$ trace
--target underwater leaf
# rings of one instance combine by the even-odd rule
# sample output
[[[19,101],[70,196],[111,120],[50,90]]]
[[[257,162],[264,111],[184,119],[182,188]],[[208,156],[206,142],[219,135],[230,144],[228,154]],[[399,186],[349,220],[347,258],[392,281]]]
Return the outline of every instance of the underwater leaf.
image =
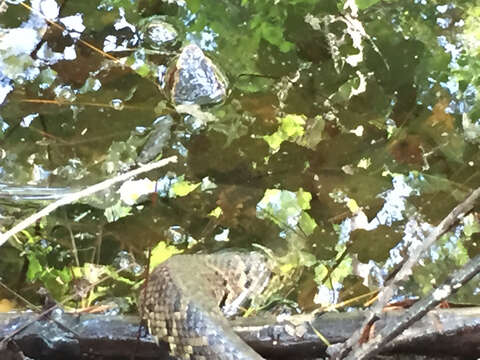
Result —
[[[374,5],[380,1],[381,0],[355,0],[356,4],[360,10],[363,10],[369,8],[369,7]]]
[[[104,214],[108,222],[114,222],[124,217],[131,215],[132,207],[130,206],[126,206],[121,202],[123,201],[119,201],[105,209]]]
[[[150,67],[146,64],[142,64],[134,69],[136,73],[142,77],[147,77],[151,72],[151,71]]]
[[[263,137],[264,139],[273,150],[277,150],[279,149],[281,144],[285,139],[280,132],[276,132],[270,135],[267,135]]]
[[[171,188],[171,194],[173,197],[177,196],[182,197],[187,195],[191,192],[195,190],[197,187],[201,185],[201,183],[192,183],[188,181],[180,181],[175,183],[174,183]]]
[[[260,30],[263,38],[270,43],[277,46],[282,52],[287,52],[293,49],[295,45],[292,43],[284,39],[283,32],[284,30],[282,26],[278,26],[267,22],[262,22],[260,26]]]
[[[470,213],[463,218],[464,230],[463,230],[466,236],[472,236],[473,234],[480,233],[480,225],[475,216],[471,213]]]
[[[283,132],[288,136],[286,137],[302,136],[304,133],[304,127],[306,119],[304,115],[289,114],[280,120],[281,122],[281,128]]]
[[[312,200],[312,196],[310,192],[304,191],[303,189],[299,189],[296,194],[297,194],[298,203],[302,210],[310,209],[310,201]]]
[[[303,115],[289,114],[284,117],[277,119],[280,124],[278,129],[275,133],[263,137],[265,141],[269,144],[270,148],[276,151],[280,148],[281,143],[288,140],[290,141],[294,141],[298,139],[304,135],[305,131],[306,117]]]
[[[311,266],[315,265],[317,262],[315,255],[305,251],[300,251],[299,254],[299,262],[304,266],[310,267]]]
[[[350,236],[350,243],[351,241],[350,251],[357,254],[359,260],[363,263],[367,263],[371,260],[376,261],[384,261],[388,258],[390,250],[401,240],[402,234],[385,225],[381,225],[372,230],[357,229],[352,232]]]
[[[212,210],[209,214],[209,216],[214,216],[212,217],[219,218],[221,216],[223,211],[221,207],[217,206],[216,208]]]
[[[302,146],[306,147],[310,149],[314,149],[320,142],[324,138],[325,120],[321,116],[317,116],[312,119],[308,119],[306,124],[304,133],[302,137],[295,142]]]
[[[202,2],[201,0],[187,0],[186,2],[189,10],[193,13],[196,13],[200,9]]]
[[[298,222],[298,226],[303,232],[306,236],[310,236],[318,226],[314,219],[307,213],[303,211]]]

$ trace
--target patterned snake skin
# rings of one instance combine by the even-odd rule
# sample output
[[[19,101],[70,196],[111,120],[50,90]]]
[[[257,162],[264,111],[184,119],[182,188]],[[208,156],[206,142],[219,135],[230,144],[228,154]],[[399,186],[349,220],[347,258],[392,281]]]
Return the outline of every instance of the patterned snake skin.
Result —
[[[211,255],[175,255],[155,268],[150,277],[144,296],[139,301],[143,303],[145,315],[151,334],[157,338],[169,343],[171,355],[181,359],[204,360],[259,360],[263,359],[256,353],[234,332],[225,316],[233,316],[245,301],[261,293],[268,283],[271,274],[270,265],[264,256],[258,253],[225,252]]]

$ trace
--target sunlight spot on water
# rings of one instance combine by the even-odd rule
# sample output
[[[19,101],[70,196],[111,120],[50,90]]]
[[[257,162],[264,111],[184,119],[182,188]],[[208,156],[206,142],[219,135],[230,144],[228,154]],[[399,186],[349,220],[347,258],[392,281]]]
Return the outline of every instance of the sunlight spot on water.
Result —
[[[69,30],[69,36],[76,39],[80,38],[81,33],[87,28],[83,25],[83,20],[82,15],[78,14],[76,15],[68,16],[60,19],[60,21],[65,27],[65,28]]]

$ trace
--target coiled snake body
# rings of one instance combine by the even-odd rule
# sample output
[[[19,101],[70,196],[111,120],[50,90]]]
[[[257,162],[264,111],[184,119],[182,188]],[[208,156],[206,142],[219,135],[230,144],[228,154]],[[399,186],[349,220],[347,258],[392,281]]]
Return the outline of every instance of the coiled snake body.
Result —
[[[140,300],[143,305],[151,334],[158,339],[169,342],[171,355],[181,359],[204,360],[262,360],[232,329],[226,317],[234,315],[240,305],[250,298],[262,292],[266,286],[271,274],[270,264],[263,255],[255,252],[246,253],[232,252],[225,252],[211,255],[175,255],[155,268],[151,275],[144,295]]]

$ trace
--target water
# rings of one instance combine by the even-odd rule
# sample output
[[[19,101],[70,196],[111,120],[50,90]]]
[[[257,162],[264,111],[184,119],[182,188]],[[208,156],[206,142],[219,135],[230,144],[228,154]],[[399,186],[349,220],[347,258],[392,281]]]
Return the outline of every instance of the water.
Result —
[[[458,2],[450,2],[447,8],[420,2],[379,3],[359,8],[349,1],[340,9],[335,2],[296,1],[292,2],[231,2],[220,5],[215,1],[177,3],[124,2],[121,9],[112,1],[67,2],[59,9],[54,1],[35,1],[31,5],[51,15],[56,23],[68,25],[69,31],[48,26],[43,18],[19,5],[10,4],[0,18],[2,33],[0,40],[0,124],[4,130],[1,135],[0,182],[25,192],[1,196],[12,207],[22,198],[40,196],[49,187],[53,198],[69,187],[82,188],[135,166],[157,117],[170,116],[174,124],[165,128],[160,147],[146,157],[179,155],[178,163],[148,176],[154,181],[161,179],[161,189],[138,204],[108,204],[110,219],[120,219],[107,225],[100,206],[94,206],[96,217],[87,226],[72,230],[79,239],[81,263],[96,258],[109,264],[123,247],[142,259],[145,249],[155,245],[175,229],[185,241],[173,241],[177,247],[213,251],[223,248],[249,248],[256,243],[271,249],[284,261],[285,269],[308,263],[304,281],[298,284],[297,299],[305,307],[312,305],[316,287],[328,269],[336,269],[325,284],[330,301],[343,300],[340,290],[347,286],[347,275],[355,274],[358,293],[381,285],[386,274],[402,257],[414,237],[417,241],[478,183],[478,114],[475,75],[477,45],[473,10]],[[228,98],[215,106],[173,106],[164,87],[175,85],[175,76],[165,82],[166,69],[173,64],[180,47],[195,43],[229,79]],[[412,293],[423,293],[437,280],[478,252],[474,235],[465,236],[460,228],[433,249],[406,288]],[[139,24],[150,16],[159,15],[177,30],[178,42],[156,52],[143,47]],[[95,253],[98,227],[103,229],[101,254]],[[13,217],[27,216],[16,208]],[[477,300],[465,290],[464,299]],[[347,255],[341,263],[336,262],[344,251]],[[350,236],[356,228],[362,236]],[[207,181],[214,186],[195,186]],[[471,234],[479,233],[470,223]],[[360,271],[359,261],[368,267]],[[46,221],[56,223],[58,216]],[[75,205],[66,211],[75,213]],[[88,202],[76,206],[93,206]]]

